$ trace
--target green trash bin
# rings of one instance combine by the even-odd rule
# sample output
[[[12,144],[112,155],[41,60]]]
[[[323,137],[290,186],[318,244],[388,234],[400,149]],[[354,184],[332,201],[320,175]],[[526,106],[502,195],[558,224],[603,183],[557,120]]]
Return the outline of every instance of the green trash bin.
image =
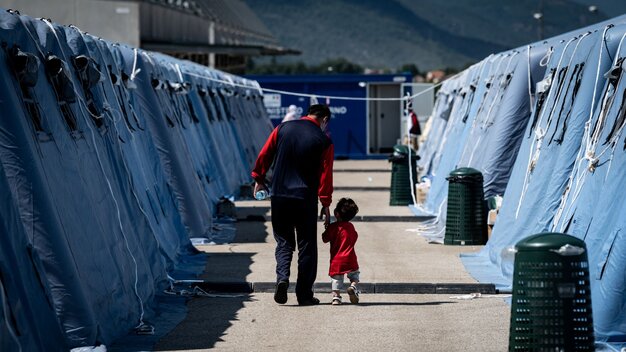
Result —
[[[527,238],[517,243],[514,266],[509,345],[509,351],[594,351],[594,341],[590,287],[587,252],[584,241],[569,235],[557,233],[541,233]]]
[[[481,172],[475,169],[463,167],[452,171],[447,179],[449,181],[448,194],[446,226],[444,244],[449,245],[482,245],[486,243],[487,239],[487,224],[483,185],[483,177]]]
[[[393,154],[389,157],[389,161],[392,162],[392,172],[390,192],[390,205],[407,205],[412,204],[413,201],[412,194],[414,186],[412,184],[410,178],[410,172],[408,159],[409,155],[409,147],[405,145],[395,145],[393,149]],[[416,154],[416,152],[411,149],[411,165],[413,174],[413,178],[415,181],[417,177],[416,170],[416,163],[419,158]]]

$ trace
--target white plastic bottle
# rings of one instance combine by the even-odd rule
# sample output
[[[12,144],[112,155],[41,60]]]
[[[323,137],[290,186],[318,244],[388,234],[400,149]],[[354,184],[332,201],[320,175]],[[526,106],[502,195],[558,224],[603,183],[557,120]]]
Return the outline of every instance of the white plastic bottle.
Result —
[[[267,198],[268,194],[266,190],[263,189],[258,191],[255,194],[255,199],[260,200],[265,200]]]

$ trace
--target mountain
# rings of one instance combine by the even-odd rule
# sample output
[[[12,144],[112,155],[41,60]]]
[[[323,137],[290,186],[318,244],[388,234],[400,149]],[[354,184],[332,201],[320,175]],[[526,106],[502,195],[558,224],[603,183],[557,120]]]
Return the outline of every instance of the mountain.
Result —
[[[284,46],[302,51],[302,56],[278,58],[277,61],[302,61],[308,64],[317,64],[327,59],[342,57],[368,68],[395,69],[406,63],[415,63],[421,70],[447,67],[462,68],[493,53],[521,46],[539,40],[539,26],[532,14],[539,11],[541,1],[535,0],[317,0],[244,0],[256,13]],[[599,11],[592,13],[587,9],[589,5],[594,4],[594,0],[543,0],[543,37],[549,37],[626,13],[626,0],[604,0],[596,1]]]

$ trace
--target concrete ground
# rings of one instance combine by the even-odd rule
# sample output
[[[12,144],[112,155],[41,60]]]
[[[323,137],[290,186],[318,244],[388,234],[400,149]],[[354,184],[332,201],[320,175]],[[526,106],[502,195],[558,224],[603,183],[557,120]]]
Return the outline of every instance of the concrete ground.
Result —
[[[484,295],[480,298],[468,300],[455,299],[452,294],[363,294],[359,305],[331,306],[329,293],[317,293],[323,304],[316,307],[298,307],[294,294],[290,293],[288,302],[285,306],[274,303],[272,293],[255,293],[196,298],[188,301],[188,317],[154,347],[159,351],[199,351],[211,349],[227,351],[308,351],[331,350],[390,351],[502,351],[507,349],[510,306],[499,296]],[[362,282],[369,283],[475,283],[459,260],[458,253],[477,251],[480,247],[459,247],[430,244],[415,231],[419,223],[412,219],[408,207],[389,207],[389,192],[380,190],[390,184],[389,163],[383,160],[336,161],[334,174],[335,186],[334,200],[348,196],[354,199],[360,208],[360,215],[372,218],[386,216],[387,222],[365,221],[354,222],[359,238],[356,249],[359,260]],[[271,282],[275,281],[274,242],[269,218],[269,201],[237,201],[238,217],[249,220],[237,222],[237,235],[232,244],[197,247],[210,256],[203,279],[208,281],[231,282]],[[320,240],[317,282],[328,282],[329,247]],[[296,266],[294,262],[292,273],[295,282]],[[398,221],[389,221],[389,216],[398,217]],[[324,227],[318,223],[318,234]]]

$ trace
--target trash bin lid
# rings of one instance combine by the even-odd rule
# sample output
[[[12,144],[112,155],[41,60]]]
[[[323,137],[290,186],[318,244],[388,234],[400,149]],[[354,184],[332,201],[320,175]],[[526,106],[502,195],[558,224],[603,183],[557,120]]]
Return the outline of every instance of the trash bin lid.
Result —
[[[409,147],[406,145],[395,145],[393,148],[394,155],[395,154],[409,155]],[[414,155],[415,155],[416,152],[413,150],[411,150],[411,154]]]
[[[518,242],[516,246],[517,251],[529,251],[546,250],[565,251],[568,253],[563,253],[561,254],[574,255],[582,254],[586,247],[585,242],[573,236],[560,233],[555,233],[547,232],[533,235]],[[584,249],[581,253],[580,249]]]
[[[449,176],[464,176],[481,175],[482,177],[482,173],[479,170],[472,168],[467,167],[463,167],[452,171]]]

